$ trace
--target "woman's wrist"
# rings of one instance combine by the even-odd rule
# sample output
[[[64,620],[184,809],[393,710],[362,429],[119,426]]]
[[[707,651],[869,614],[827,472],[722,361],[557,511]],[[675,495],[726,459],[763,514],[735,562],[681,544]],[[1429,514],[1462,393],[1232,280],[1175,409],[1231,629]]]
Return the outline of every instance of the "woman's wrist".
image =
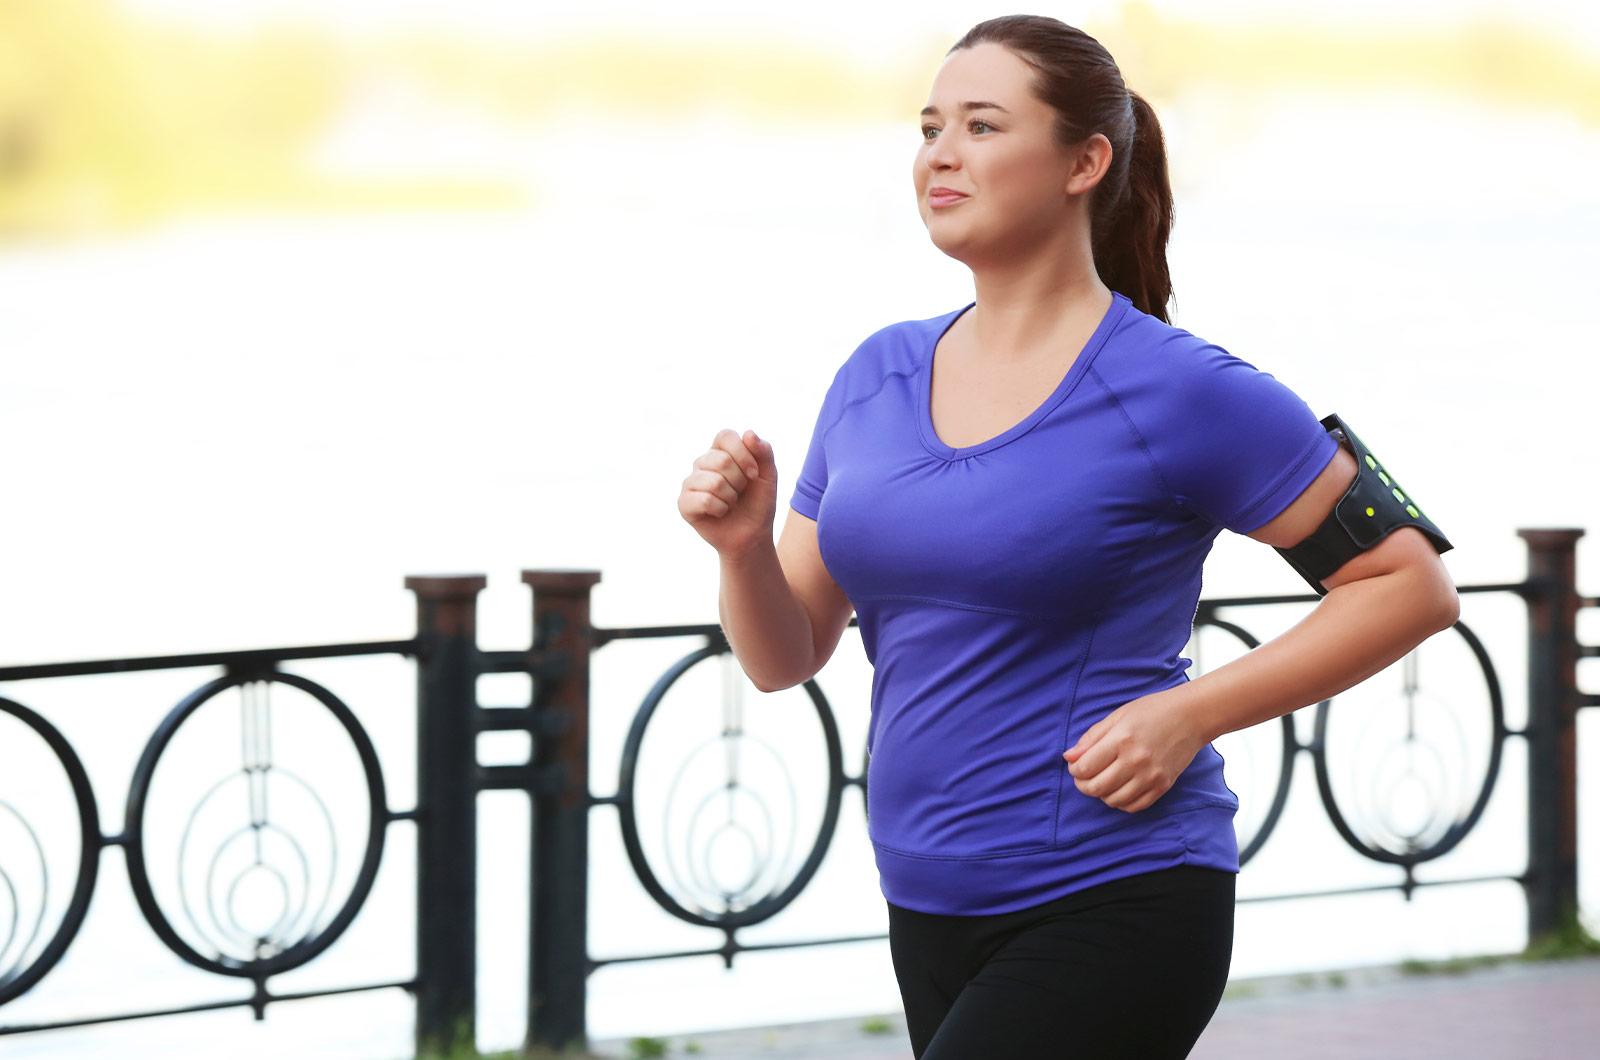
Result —
[[[766,560],[768,552],[774,560],[776,556],[776,546],[770,535],[766,536],[756,535],[747,543],[737,546],[731,546],[718,550],[719,561],[726,570],[737,571],[747,569]]]

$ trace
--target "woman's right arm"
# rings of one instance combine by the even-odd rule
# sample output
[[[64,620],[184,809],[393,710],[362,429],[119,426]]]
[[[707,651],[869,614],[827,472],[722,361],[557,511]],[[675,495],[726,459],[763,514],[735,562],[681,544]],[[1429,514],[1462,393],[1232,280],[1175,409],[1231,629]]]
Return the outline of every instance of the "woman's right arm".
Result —
[[[770,445],[748,430],[742,436],[725,429],[715,437],[712,448],[695,461],[695,470],[685,479],[679,501],[680,514],[720,553],[719,611],[722,627],[740,667],[758,688],[768,693],[800,684],[814,676],[832,656],[854,609],[821,560],[815,522],[789,508],[780,541],[773,545],[772,527],[775,515],[777,475]]]
[[[816,523],[790,507],[778,544],[758,544],[743,555],[722,554],[719,606],[722,627],[746,675],[765,693],[800,684],[814,676],[829,661],[853,612],[853,606],[825,568],[818,549]]]

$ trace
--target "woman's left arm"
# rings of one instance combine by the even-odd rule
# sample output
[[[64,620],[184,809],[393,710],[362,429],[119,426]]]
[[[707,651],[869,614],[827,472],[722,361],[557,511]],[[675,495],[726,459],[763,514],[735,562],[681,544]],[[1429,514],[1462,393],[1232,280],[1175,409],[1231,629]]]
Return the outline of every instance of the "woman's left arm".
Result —
[[[1202,747],[1223,734],[1256,725],[1343,692],[1394,663],[1427,638],[1453,625],[1459,616],[1459,600],[1453,582],[1431,542],[1415,527],[1399,527],[1321,582],[1328,591],[1311,613],[1290,629],[1226,665],[1184,683],[1127,703],[1088,729],[1065,757],[1081,791],[1131,813],[1144,808],[1163,795]],[[1289,549],[1322,523],[1356,475],[1355,458],[1341,446],[1326,469],[1279,516],[1247,536],[1270,545]]]

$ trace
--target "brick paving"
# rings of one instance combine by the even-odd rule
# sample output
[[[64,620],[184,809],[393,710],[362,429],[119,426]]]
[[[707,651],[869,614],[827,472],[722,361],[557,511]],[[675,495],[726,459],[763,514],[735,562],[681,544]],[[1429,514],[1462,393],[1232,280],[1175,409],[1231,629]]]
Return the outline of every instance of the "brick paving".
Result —
[[[1593,1060],[1600,1057],[1600,957],[1545,962],[1513,962],[1461,972],[1406,977],[1393,968],[1351,974],[1345,988],[1322,987],[1225,1000],[1190,1056],[1192,1060],[1264,1060],[1269,1057],[1292,1057],[1296,1060],[1329,1060],[1367,1057],[1397,1060]]]
[[[1328,973],[1235,980],[1191,1055],[1191,1060],[1518,1060],[1600,1060],[1600,956],[1538,962],[1508,961],[1456,971],[1410,976],[1392,965],[1348,970],[1338,986]],[[912,1060],[901,1012],[807,1023],[667,1036],[667,1057],[695,1056],[712,1060]],[[592,1052],[604,1057],[630,1057],[627,1039],[593,1041]],[[862,1025],[873,1018],[888,1026],[885,1033],[868,1033]],[[699,1052],[684,1051],[691,1040],[699,1046]]]

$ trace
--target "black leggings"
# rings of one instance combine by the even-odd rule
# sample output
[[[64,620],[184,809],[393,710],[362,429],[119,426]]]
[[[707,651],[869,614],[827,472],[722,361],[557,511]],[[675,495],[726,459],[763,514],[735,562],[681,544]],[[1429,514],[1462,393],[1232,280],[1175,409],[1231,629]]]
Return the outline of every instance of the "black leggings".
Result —
[[[1177,1060],[1187,1056],[1220,1002],[1231,964],[1236,873],[1201,866],[1181,865],[1106,882],[1032,908],[994,915],[964,916],[922,913],[888,903],[892,960],[903,1001],[914,1056],[922,1060],[1041,1060],[1073,1057],[1085,1060]]]

